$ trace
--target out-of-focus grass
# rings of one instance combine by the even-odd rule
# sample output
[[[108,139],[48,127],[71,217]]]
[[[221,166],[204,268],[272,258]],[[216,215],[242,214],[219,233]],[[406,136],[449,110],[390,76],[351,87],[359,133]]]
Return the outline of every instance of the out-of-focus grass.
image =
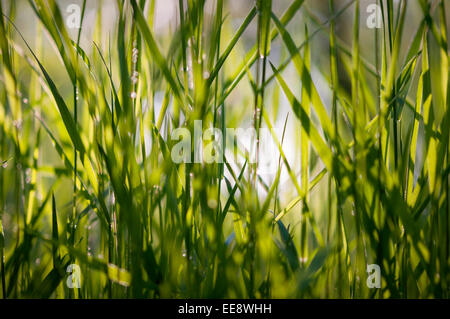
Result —
[[[0,1],[0,74],[0,215],[1,293],[3,297],[104,298],[141,297],[337,298],[449,298],[449,141],[450,115],[447,1],[375,1],[382,8],[382,28],[366,30],[363,0],[329,1],[324,11],[303,0],[250,2],[238,26],[228,13],[235,1],[178,0],[177,23],[165,32],[155,33],[155,0],[117,1],[112,33],[104,32],[101,2],[94,8],[81,1],[81,28],[74,32],[65,26],[65,10],[57,0]],[[174,128],[187,127],[193,133],[195,120],[222,130],[227,155],[246,151],[225,138],[225,127],[255,127],[258,136],[261,128],[270,128],[278,153],[259,156],[273,156],[279,165],[273,175],[263,175],[258,163],[173,163],[170,153],[175,141],[170,138]],[[366,286],[368,264],[381,266],[381,289]],[[31,10],[38,20],[32,21],[34,37],[27,36],[17,8]],[[69,289],[67,267],[72,264],[80,266],[80,288]],[[84,36],[86,12],[96,13],[96,22],[88,27],[92,34]],[[374,55],[367,54],[365,34],[373,39]],[[339,30],[343,15],[354,19],[345,23],[346,32]],[[411,23],[412,7],[418,9],[420,19]]]

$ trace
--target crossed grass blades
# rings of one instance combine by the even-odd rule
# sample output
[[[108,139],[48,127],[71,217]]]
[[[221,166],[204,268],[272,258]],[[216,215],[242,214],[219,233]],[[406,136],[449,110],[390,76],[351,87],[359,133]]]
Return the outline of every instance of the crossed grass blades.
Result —
[[[0,89],[0,212],[1,294],[3,298],[113,298],[134,297],[345,298],[424,298],[449,296],[449,140],[450,118],[449,55],[447,40],[448,3],[444,0],[378,1],[382,14],[382,28],[369,30],[374,54],[365,55],[360,34],[365,27],[360,0],[323,1],[321,16],[311,1],[248,1],[248,13],[238,24],[227,15],[231,1],[179,0],[177,24],[165,33],[154,33],[155,0],[116,1],[113,32],[102,32],[102,1],[97,2],[95,22],[84,49],[81,44],[88,1],[81,2],[81,29],[67,30],[64,19],[64,8],[57,0],[0,1],[1,84]],[[240,164],[174,164],[170,158],[172,128],[193,126],[194,119],[221,129],[249,125],[270,128],[279,152],[277,172],[268,179],[258,174],[258,165],[245,160]],[[366,265],[374,263],[381,265],[381,289],[368,289]],[[17,20],[24,7],[36,17],[33,36],[26,36]],[[66,271],[69,264],[80,265],[80,288],[68,289]],[[246,150],[231,141],[224,141],[227,150],[246,158]],[[349,36],[337,31],[343,16],[351,16]],[[296,160],[290,160],[285,152],[289,146]],[[408,21],[415,7],[417,21]],[[281,118],[282,134],[274,128]],[[289,122],[283,106],[291,108]]]

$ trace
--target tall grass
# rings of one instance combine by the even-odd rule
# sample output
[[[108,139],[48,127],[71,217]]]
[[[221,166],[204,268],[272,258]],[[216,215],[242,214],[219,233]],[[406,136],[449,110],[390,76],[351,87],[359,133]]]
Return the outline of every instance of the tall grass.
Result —
[[[450,109],[448,29],[448,3],[443,0],[377,0],[382,12],[382,28],[366,29],[365,0],[324,1],[321,9],[313,1],[295,0],[286,1],[178,0],[176,22],[162,32],[156,30],[157,0],[115,1],[112,33],[105,31],[102,2],[80,1],[80,29],[67,29],[64,3],[53,0],[23,1],[0,1],[1,86],[0,91],[0,222],[1,284],[2,298],[156,298],[160,297],[235,298],[448,298],[450,281],[449,236],[449,149]],[[194,137],[197,120],[202,120],[203,128],[218,127],[225,150],[225,163],[175,163],[170,156],[176,141],[170,137],[174,129],[186,126]],[[248,150],[226,138],[226,127],[254,127],[257,133],[256,147],[259,151],[261,128],[269,129],[277,150],[276,154],[257,153],[258,162],[249,161]],[[366,284],[368,264],[380,265],[381,288],[371,288]],[[266,176],[260,166],[266,156],[274,156],[278,169]],[[74,263],[80,267],[81,281],[78,288],[70,285]],[[229,13],[239,1],[242,16],[232,20]],[[32,11],[34,18],[23,22],[22,10]],[[230,160],[235,154],[245,159],[240,164]],[[96,19],[86,19],[89,11]]]

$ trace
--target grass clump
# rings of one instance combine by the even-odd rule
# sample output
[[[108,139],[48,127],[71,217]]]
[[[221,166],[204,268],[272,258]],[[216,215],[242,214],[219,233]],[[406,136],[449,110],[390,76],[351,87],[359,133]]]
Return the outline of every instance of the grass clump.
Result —
[[[449,148],[450,110],[448,28],[448,5],[445,0],[374,1],[380,10],[381,28],[366,28],[366,2],[360,0],[317,2],[300,0],[278,1],[191,0],[174,2],[175,14],[167,25],[158,20],[160,0],[131,0],[109,3],[81,1],[78,6],[80,28],[68,28],[65,3],[56,0],[0,1],[0,84],[0,244],[2,297],[81,298],[412,298],[448,298],[450,280],[449,235]],[[198,121],[202,121],[202,129],[217,128],[208,138],[223,143],[224,162],[174,162],[175,130],[183,128],[194,138]],[[227,137],[226,128],[254,128],[257,161],[251,161],[251,151]],[[367,266],[376,263],[381,271],[380,288],[369,288]],[[263,153],[263,130],[268,130],[276,152]],[[262,162],[270,156],[277,168],[266,175]],[[196,143],[190,143],[185,157],[195,159]],[[23,11],[33,16],[24,22]]]

